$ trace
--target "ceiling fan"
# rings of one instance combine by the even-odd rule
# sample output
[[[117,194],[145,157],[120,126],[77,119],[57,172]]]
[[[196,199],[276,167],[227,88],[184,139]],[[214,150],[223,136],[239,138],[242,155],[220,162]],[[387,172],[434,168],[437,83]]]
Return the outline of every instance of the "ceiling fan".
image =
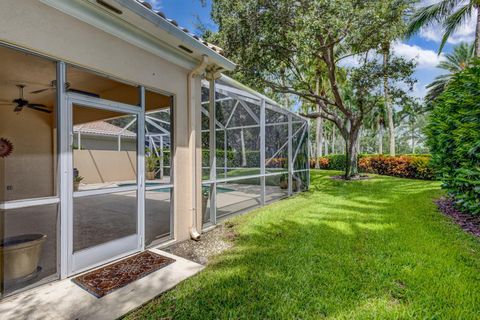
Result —
[[[98,94],[89,92],[88,91],[80,90],[72,88],[69,82],[65,82],[65,90],[69,92],[77,93],[90,96],[93,97],[99,98],[100,97]],[[32,94],[38,94],[47,91],[52,90],[56,90],[56,86],[57,86],[56,80],[52,80],[49,87],[43,89],[37,90],[30,92]]]
[[[15,99],[10,103],[1,103],[4,105],[13,105],[15,106],[14,111],[18,113],[22,111],[24,107],[32,109],[38,111],[48,113],[52,113],[52,111],[48,109],[47,105],[35,103],[31,103],[27,100],[24,99],[24,96],[23,91],[25,87],[25,85],[21,84],[19,84],[15,86],[20,89],[19,90],[19,98]]]

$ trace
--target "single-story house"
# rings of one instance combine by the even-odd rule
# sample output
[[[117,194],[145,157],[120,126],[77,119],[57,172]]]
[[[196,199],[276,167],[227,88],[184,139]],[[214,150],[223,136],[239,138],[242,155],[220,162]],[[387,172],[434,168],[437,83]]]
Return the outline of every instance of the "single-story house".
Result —
[[[202,230],[216,224],[221,218],[257,207],[308,188],[308,121],[280,106],[274,101],[221,74],[235,69],[235,64],[224,56],[221,49],[192,34],[142,0],[24,0],[0,2],[0,185],[1,297],[7,297],[29,289],[70,277],[143,250],[193,238],[201,239]],[[6,251],[10,245],[25,241],[36,244],[24,262]],[[159,157],[164,167],[158,175]],[[152,165],[158,174],[149,177]],[[31,269],[21,273],[26,263]]]

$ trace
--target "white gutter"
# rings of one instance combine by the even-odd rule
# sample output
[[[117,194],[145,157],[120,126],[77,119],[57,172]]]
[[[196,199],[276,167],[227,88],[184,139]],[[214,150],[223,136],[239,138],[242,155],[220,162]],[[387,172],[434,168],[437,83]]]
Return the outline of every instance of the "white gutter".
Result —
[[[191,167],[192,191],[191,207],[192,215],[192,225],[190,231],[190,235],[192,239],[198,241],[200,238],[200,233],[197,228],[198,221],[197,216],[197,168],[196,139],[196,102],[197,97],[201,96],[201,92],[197,95],[195,91],[195,78],[203,74],[208,64],[208,56],[204,55],[201,62],[192,70],[188,73],[188,109],[190,132],[189,146],[191,151],[191,156],[192,160]]]

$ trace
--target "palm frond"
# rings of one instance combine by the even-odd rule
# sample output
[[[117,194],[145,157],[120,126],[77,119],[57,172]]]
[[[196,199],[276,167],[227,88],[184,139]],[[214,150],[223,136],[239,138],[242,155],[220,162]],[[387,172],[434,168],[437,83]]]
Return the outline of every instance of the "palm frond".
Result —
[[[445,30],[440,47],[438,53],[441,53],[447,41],[451,34],[455,32],[467,19],[471,17],[472,13],[473,6],[469,3],[462,6],[456,11],[452,14],[448,16],[442,24]]]
[[[462,0],[443,0],[439,2],[428,6],[423,7],[419,9],[413,14],[407,27],[406,34],[407,37],[410,37],[416,34],[422,27],[427,26],[435,22],[440,22],[444,18],[450,14],[458,4],[464,1]]]

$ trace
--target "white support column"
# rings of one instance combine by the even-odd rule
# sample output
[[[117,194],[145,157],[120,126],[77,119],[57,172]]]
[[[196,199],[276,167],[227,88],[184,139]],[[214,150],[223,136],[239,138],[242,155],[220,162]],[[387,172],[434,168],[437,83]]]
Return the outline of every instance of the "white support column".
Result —
[[[266,111],[266,106],[265,99],[262,98],[260,108],[260,117],[259,121],[260,127],[260,170],[261,176],[260,180],[261,184],[261,204],[265,206],[266,200],[266,179],[265,175],[266,171],[265,166],[265,151],[266,131],[265,127],[266,119],[265,115]]]
[[[209,149],[210,181],[213,181],[210,186],[210,220],[211,224],[216,224],[216,173],[217,169],[216,158],[216,113],[215,80],[211,79],[209,83]],[[202,194],[203,196],[203,189]],[[202,215],[203,218],[203,212]]]
[[[77,133],[77,146],[78,150],[81,150],[81,133],[80,129]]]
[[[117,151],[121,151],[121,135],[120,133],[117,137]]]
[[[137,185],[138,189],[137,193],[138,207],[138,221],[137,226],[139,237],[139,248],[144,251],[145,247],[145,174],[145,88],[141,85],[138,89],[139,99],[139,106],[141,110],[137,120]]]
[[[69,254],[68,242],[69,244],[68,234],[69,204],[72,200],[69,195],[71,195],[69,183],[73,178],[68,175],[73,175],[73,172],[69,172],[69,162],[71,153],[69,141],[70,134],[68,131],[69,115],[66,100],[66,66],[64,62],[57,62],[56,75],[57,86],[56,95],[57,121],[57,138],[59,158],[58,163],[58,192],[60,199],[60,218],[57,227],[57,259],[59,266],[60,278],[65,279],[68,274],[68,259]]]
[[[290,113],[288,116],[288,194],[290,197],[293,193],[292,182],[293,184],[293,140],[292,142],[293,137],[292,116]]]

